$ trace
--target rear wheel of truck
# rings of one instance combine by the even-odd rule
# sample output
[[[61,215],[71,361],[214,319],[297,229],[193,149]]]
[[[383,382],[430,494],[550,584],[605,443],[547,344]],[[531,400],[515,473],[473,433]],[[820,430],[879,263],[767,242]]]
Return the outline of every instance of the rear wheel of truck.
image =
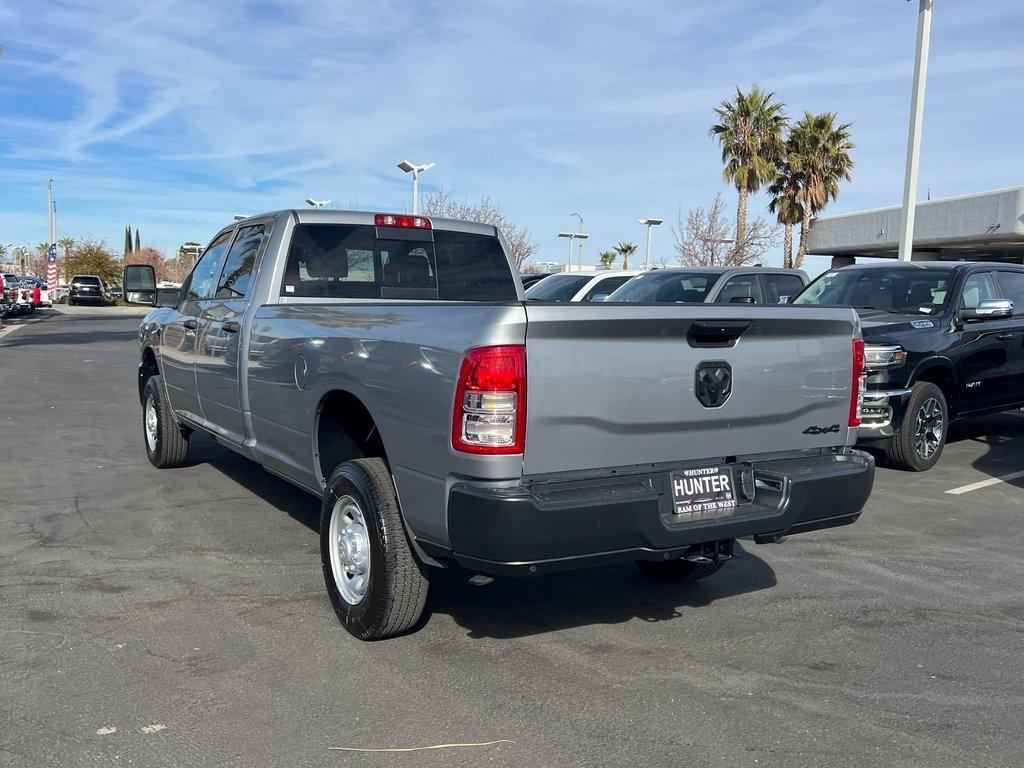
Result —
[[[660,581],[671,583],[678,583],[702,579],[710,576],[719,570],[725,562],[720,560],[709,563],[697,563],[682,559],[666,561],[653,561],[639,560],[635,563],[644,574]]]
[[[384,462],[376,457],[345,462],[335,469],[328,479],[320,518],[320,544],[323,575],[332,606],[345,629],[360,640],[377,640],[398,636],[414,628],[423,614],[429,584],[424,567],[417,560],[407,539],[392,478]]]
[[[160,375],[153,375],[145,382],[143,402],[143,431],[147,454],[152,466],[159,468],[168,468],[180,466],[185,462],[188,450],[188,437],[175,420],[164,395]]]
[[[899,468],[914,471],[925,471],[931,469],[939,459],[945,444],[949,424],[948,407],[942,390],[935,384],[928,382],[917,382],[913,387],[904,416],[886,450],[887,459]]]

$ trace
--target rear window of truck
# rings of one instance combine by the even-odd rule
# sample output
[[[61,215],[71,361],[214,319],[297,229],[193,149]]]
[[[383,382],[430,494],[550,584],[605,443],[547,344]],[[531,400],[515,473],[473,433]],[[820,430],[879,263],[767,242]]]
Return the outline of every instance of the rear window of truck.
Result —
[[[514,278],[498,239],[492,236],[441,230],[403,230],[366,225],[300,224],[293,231],[281,291],[281,296],[314,298],[411,299],[453,301],[515,301],[517,297]]]

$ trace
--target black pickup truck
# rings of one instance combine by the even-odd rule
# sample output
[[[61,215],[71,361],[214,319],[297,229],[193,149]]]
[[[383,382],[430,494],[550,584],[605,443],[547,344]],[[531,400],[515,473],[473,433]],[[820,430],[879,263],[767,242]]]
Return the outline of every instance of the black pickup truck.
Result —
[[[901,468],[917,471],[929,470],[940,458],[951,421],[1024,406],[1024,313],[1024,265],[975,262],[887,263],[836,268],[821,275],[792,301],[797,304],[853,307],[860,315],[868,374],[858,444],[885,449],[889,460]]]

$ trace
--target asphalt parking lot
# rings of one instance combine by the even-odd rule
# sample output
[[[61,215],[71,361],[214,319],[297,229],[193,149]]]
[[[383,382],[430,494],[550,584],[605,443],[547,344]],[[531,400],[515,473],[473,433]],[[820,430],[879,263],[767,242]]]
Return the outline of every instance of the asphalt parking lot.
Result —
[[[448,574],[433,584],[428,622],[414,635],[377,644],[359,644],[340,628],[324,593],[317,551],[318,502],[208,440],[194,440],[190,467],[159,472],[145,461],[135,380],[137,318],[109,308],[46,313],[0,340],[0,764],[23,766],[478,766],[1019,766],[1024,748],[1024,568],[1024,476],[993,483],[1024,464],[1024,416],[1014,413],[986,418],[956,431],[937,469],[923,475],[880,469],[872,499],[858,524],[761,547],[744,542],[742,557],[705,582],[681,587],[651,583],[629,564],[531,580],[500,580],[480,587]],[[492,746],[397,754],[335,752],[330,747],[381,748],[498,741]]]

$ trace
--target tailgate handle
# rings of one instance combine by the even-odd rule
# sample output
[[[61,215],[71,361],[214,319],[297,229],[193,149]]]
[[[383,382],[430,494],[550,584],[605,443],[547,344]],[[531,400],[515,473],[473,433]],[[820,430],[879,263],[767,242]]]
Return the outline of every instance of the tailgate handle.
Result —
[[[687,335],[687,341],[691,347],[702,348],[718,348],[734,346],[739,337],[751,327],[751,321],[694,321],[691,325]]]

